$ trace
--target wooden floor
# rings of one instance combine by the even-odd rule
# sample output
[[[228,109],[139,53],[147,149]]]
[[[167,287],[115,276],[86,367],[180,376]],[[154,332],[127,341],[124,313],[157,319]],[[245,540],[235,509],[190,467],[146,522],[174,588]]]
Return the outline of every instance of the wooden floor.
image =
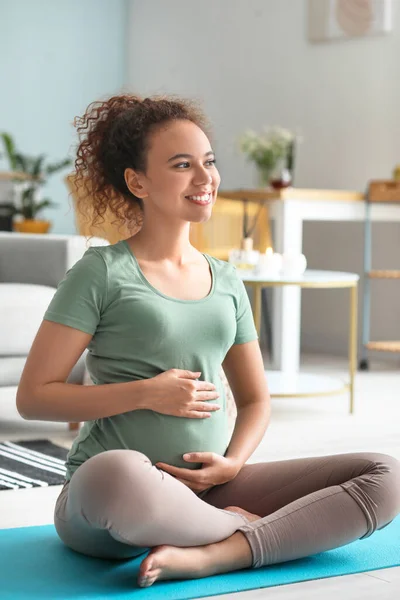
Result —
[[[356,379],[356,407],[354,416],[348,415],[348,399],[346,395],[326,398],[273,400],[271,423],[265,436],[249,462],[331,454],[343,452],[370,450],[387,453],[400,458],[400,404],[399,400],[400,384],[400,374],[399,363],[389,362],[372,363],[370,371],[359,373]],[[233,594],[214,596],[220,600],[249,600],[254,599],[283,600],[306,599],[325,600],[397,600],[400,596],[400,567],[366,573],[306,582]],[[0,492],[0,528],[48,524],[52,523],[54,504],[61,486],[54,486],[46,489],[37,489]],[[69,447],[73,439],[64,424],[23,421],[18,415],[13,404],[2,400],[0,387],[0,440],[44,437]],[[345,375],[345,362],[331,357],[303,357],[304,371]]]

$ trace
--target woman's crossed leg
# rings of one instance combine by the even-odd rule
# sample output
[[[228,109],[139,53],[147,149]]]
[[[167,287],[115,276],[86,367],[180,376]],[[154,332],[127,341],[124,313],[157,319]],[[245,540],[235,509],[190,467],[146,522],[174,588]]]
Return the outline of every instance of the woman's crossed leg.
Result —
[[[296,559],[344,545],[357,539],[366,537],[390,523],[400,511],[400,462],[389,456],[377,453],[350,453],[337,455],[245,465],[234,480],[223,485],[213,488],[203,496],[204,500],[216,506],[237,505],[252,513],[260,514],[261,519],[238,527],[251,546],[254,568]]]
[[[189,488],[169,474],[155,467],[145,455],[137,451],[117,449],[104,452],[89,459],[76,470],[69,483],[65,484],[55,506],[55,525],[59,536],[65,544],[74,550],[90,556],[119,559],[134,557],[146,552],[151,548],[167,545],[173,547],[200,547],[229,538],[240,526],[247,523],[248,519],[234,512],[222,510],[203,501]]]
[[[168,474],[154,467],[144,454],[128,450],[116,450],[103,453],[90,459],[79,468],[59,498],[56,509],[56,527],[63,542],[78,551],[95,556],[123,558],[136,556],[154,547],[142,563],[139,575],[139,585],[150,586],[156,579],[193,578],[250,567],[256,567],[291,560],[340,546],[362,537],[366,537],[387,524],[400,512],[400,463],[384,454],[360,453],[245,465],[232,482],[212,488],[200,498],[188,488]],[[257,516],[248,518],[235,514],[236,506]]]

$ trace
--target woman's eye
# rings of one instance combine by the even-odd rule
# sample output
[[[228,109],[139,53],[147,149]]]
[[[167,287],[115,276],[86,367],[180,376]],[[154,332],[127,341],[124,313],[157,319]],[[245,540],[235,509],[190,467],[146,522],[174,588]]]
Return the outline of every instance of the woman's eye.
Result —
[[[175,168],[181,169],[190,167],[190,166],[189,162],[183,162],[176,165],[175,164]],[[212,166],[215,165],[216,161],[216,159],[211,159],[207,161],[204,163],[208,166]]]

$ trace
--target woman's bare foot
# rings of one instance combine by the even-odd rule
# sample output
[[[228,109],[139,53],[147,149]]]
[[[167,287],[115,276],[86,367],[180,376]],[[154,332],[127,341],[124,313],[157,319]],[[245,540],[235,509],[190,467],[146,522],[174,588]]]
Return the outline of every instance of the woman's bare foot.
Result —
[[[175,579],[188,579],[201,577],[205,577],[210,574],[207,569],[206,555],[204,551],[205,546],[185,548],[167,545],[161,545],[153,548],[141,564],[138,577],[138,583],[140,587],[150,587],[156,580]]]
[[[244,516],[251,522],[261,519],[262,517],[258,515],[249,512],[239,507],[235,506],[229,506],[224,509],[225,510],[229,510],[229,511],[238,513]]]
[[[180,547],[165,545],[154,547],[145,559],[141,562],[138,578],[138,586],[143,587],[150,587],[156,580],[179,579],[195,579],[246,568],[250,568],[253,562],[251,548],[245,537],[241,532],[237,531],[230,537],[220,542],[202,546],[184,548]]]

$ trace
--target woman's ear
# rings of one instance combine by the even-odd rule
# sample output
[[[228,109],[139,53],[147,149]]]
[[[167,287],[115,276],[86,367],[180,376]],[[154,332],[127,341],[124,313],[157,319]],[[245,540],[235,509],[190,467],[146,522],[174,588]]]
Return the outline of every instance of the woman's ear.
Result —
[[[126,168],[124,172],[124,176],[126,184],[130,192],[135,196],[139,198],[144,198],[148,196],[148,194],[142,181],[139,173],[130,168]]]

